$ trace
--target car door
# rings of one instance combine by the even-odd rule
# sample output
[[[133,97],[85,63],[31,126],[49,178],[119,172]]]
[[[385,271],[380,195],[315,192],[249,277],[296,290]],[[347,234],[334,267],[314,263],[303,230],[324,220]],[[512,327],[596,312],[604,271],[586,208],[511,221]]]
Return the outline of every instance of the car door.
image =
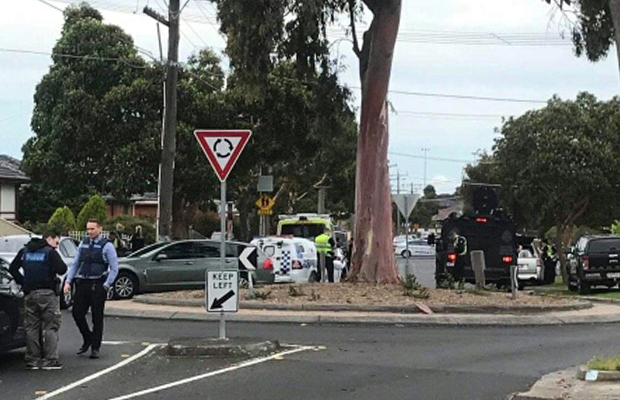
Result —
[[[200,254],[196,242],[190,241],[173,243],[156,252],[145,267],[147,277],[154,290],[158,289],[165,290],[176,290],[192,288],[196,285],[195,281],[196,269],[201,268],[201,265],[205,263],[204,257]]]

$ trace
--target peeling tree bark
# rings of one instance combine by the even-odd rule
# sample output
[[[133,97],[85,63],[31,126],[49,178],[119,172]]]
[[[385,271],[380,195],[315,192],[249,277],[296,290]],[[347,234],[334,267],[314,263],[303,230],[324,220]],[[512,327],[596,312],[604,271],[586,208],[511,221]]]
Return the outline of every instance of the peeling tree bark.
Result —
[[[387,155],[389,138],[386,101],[392,66],[394,49],[400,21],[401,0],[391,0],[377,1],[363,0],[374,15],[370,28],[364,35],[363,49],[356,49],[360,63],[360,74],[362,90],[361,116],[357,150],[356,195],[356,211],[353,258],[350,280],[377,283],[397,283],[399,278],[396,271],[392,243],[392,219],[391,194]]]

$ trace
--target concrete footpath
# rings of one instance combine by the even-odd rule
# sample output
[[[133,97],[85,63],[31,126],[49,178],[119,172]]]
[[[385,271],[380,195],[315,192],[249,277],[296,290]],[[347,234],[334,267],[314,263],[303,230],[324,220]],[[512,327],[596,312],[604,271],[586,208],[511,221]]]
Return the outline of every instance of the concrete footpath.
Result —
[[[569,369],[548,374],[544,376],[537,382],[532,387],[529,391],[515,394],[509,397],[509,400],[612,400],[616,400],[620,399],[620,382],[588,382],[576,379],[578,367]]]
[[[507,313],[459,313],[411,314],[389,312],[357,311],[330,311],[328,306],[322,311],[242,309],[237,313],[227,315],[228,321],[275,323],[329,323],[352,324],[389,324],[412,325],[467,325],[482,326],[486,325],[499,326],[550,325],[606,323],[620,322],[620,306],[609,304],[595,304],[590,308],[565,311],[557,311],[525,314]],[[131,300],[125,301],[111,301],[106,304],[106,316],[179,320],[218,320],[218,314],[207,314],[203,307],[177,305],[149,304]]]

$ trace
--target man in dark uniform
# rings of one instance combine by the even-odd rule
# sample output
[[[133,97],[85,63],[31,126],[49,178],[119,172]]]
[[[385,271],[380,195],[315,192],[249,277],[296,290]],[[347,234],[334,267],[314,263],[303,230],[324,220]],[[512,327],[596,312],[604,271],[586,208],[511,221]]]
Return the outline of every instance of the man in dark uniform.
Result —
[[[90,219],[87,224],[87,236],[79,246],[77,254],[68,272],[64,289],[67,294],[71,291],[71,283],[75,282],[75,290],[73,310],[73,316],[77,326],[83,338],[83,343],[77,353],[79,355],[85,353],[91,348],[90,358],[98,358],[103,334],[104,309],[108,291],[111,289],[118,273],[118,259],[116,251],[112,243],[107,239],[101,236],[102,227],[99,221],[95,219]],[[89,309],[92,311],[92,332],[86,320],[86,315]]]
[[[57,233],[51,231],[43,234],[43,239],[33,238],[25,247],[20,250],[11,264],[9,271],[16,281],[21,285],[25,295],[25,307],[26,313],[24,323],[26,334],[26,368],[32,370],[38,369],[53,370],[62,369],[58,354],[58,342],[61,317],[59,302],[59,282],[58,275],[62,275],[67,271],[67,267],[60,256],[55,250],[59,243],[59,237]],[[21,267],[24,272],[23,276],[20,272]]]

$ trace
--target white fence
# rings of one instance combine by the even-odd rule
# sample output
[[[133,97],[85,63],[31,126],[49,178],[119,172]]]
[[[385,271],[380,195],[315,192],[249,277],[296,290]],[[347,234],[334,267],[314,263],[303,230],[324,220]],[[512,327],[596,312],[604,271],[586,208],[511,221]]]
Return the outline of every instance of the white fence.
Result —
[[[87,236],[87,232],[85,231],[70,231],[69,233],[68,231],[68,236],[74,239],[74,240],[81,241]],[[131,235],[121,234],[121,239],[127,243],[131,238]],[[102,236],[107,238],[111,232],[107,231],[102,231],[101,234]]]

